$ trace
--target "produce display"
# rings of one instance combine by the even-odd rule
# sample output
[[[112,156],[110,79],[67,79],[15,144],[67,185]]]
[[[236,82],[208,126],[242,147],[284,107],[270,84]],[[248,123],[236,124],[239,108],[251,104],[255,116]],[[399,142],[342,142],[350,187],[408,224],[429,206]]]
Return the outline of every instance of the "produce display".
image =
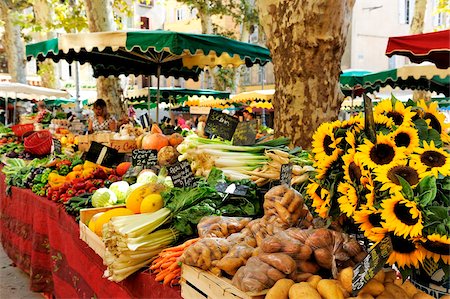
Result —
[[[374,110],[374,125],[360,114],[347,120],[321,124],[314,135],[311,151],[288,147],[289,138],[280,138],[258,142],[251,146],[238,146],[218,138],[206,139],[187,131],[166,136],[156,124],[146,131],[130,124],[123,125],[112,140],[135,140],[139,150],[151,150],[155,164],[144,166],[117,160],[114,167],[106,167],[83,159],[81,153],[76,151],[77,137],[61,124],[53,137],[61,140],[62,154],[38,157],[26,152],[20,137],[12,137],[11,130],[0,126],[0,150],[7,187],[27,188],[36,194],[63,206],[76,221],[83,219],[90,237],[104,244],[103,262],[106,267],[104,278],[119,283],[142,269],[150,270],[157,282],[171,287],[181,284],[183,264],[212,273],[243,292],[267,292],[266,298],[406,298],[432,298],[415,286],[417,277],[427,277],[431,282],[445,287],[449,278],[450,226],[450,162],[448,126],[435,105],[422,102],[404,104],[393,98],[378,103]],[[354,269],[363,264],[369,251],[386,237],[391,241],[392,249],[385,266],[357,292],[353,290]],[[179,187],[177,179],[170,176],[171,165],[182,161],[192,168],[193,184]],[[291,185],[284,184],[280,177],[283,165],[292,165]],[[92,217],[82,218],[87,210]]]

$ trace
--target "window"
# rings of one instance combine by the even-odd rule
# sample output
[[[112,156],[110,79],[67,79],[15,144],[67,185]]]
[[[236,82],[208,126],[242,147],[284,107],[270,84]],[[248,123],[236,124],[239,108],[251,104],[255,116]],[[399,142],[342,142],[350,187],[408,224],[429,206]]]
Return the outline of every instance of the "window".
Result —
[[[147,17],[140,17],[140,28],[143,29],[147,29],[151,28],[149,26],[149,18]]]
[[[410,24],[412,20],[414,13],[414,6],[415,0],[398,0],[399,8],[399,23],[402,24]]]
[[[184,9],[180,8],[181,9],[176,9],[176,20],[179,21],[183,20],[184,18]]]
[[[244,68],[243,71],[243,85],[251,85],[251,73],[250,68]]]
[[[441,13],[433,13],[432,16],[432,23],[433,27],[439,27],[443,25],[444,23],[444,18],[445,16],[443,12],[439,12]],[[433,3],[433,12],[437,11],[437,10],[439,6],[439,0],[434,0]]]

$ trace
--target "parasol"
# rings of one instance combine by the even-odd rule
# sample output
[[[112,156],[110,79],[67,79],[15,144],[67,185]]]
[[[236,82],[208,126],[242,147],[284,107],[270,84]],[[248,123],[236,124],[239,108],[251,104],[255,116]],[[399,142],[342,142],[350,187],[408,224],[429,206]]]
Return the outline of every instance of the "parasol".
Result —
[[[190,34],[158,30],[154,31],[125,31],[67,34],[57,38],[33,44],[27,45],[26,50],[27,59],[34,57],[41,61],[47,58],[51,58],[56,62],[63,58],[69,62],[78,61],[82,63],[89,62],[93,67],[95,77],[112,75],[117,76],[121,74],[127,75],[131,74],[138,75],[157,75],[157,106],[159,103],[160,95],[159,91],[161,75],[168,77],[170,76],[198,80],[198,76],[204,67],[227,66],[237,67],[244,64],[250,66],[256,64],[263,65],[270,61],[270,51],[266,48],[256,45],[241,42],[217,35]],[[150,109],[150,98],[148,102]],[[157,111],[157,122],[159,116]]]

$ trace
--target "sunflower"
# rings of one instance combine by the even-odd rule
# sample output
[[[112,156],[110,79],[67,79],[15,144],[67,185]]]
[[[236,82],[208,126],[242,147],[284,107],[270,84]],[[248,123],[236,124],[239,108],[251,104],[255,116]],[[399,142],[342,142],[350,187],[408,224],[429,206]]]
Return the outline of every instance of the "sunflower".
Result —
[[[375,180],[382,183],[380,191],[384,191],[389,190],[390,193],[399,192],[403,189],[397,176],[401,177],[407,181],[412,188],[417,185],[425,172],[426,168],[416,164],[416,167],[408,166],[407,160],[400,160],[395,164],[391,164],[393,165],[379,167],[374,170],[375,176]]]
[[[365,236],[370,240],[374,242],[377,242],[382,240],[387,232],[388,229],[382,228],[381,224],[382,220],[381,216],[381,212],[376,209],[372,207],[365,207],[359,210],[358,210],[353,214],[353,218],[356,224],[359,224],[359,228],[363,231]]]
[[[391,265],[395,264],[401,268],[415,266],[417,269],[419,266],[419,262],[422,262],[424,258],[424,255],[419,244],[415,242],[411,239],[406,239],[402,237],[396,235],[390,232],[390,236],[393,250],[389,257],[387,262]]]
[[[370,207],[373,207],[376,197],[375,189],[375,185],[373,179],[369,176],[371,175],[366,175],[362,177],[361,178],[361,184],[363,187],[361,191],[360,198],[360,204],[363,205]]]
[[[398,160],[406,158],[404,154],[404,149],[396,147],[394,142],[388,136],[381,134],[377,135],[377,140],[375,144],[370,141],[371,140],[366,139],[364,144],[363,144],[358,147],[359,153],[357,153],[358,157],[362,162],[362,163],[370,168],[375,168],[379,166],[389,166],[396,163]]]
[[[342,151],[337,146],[343,138],[334,138],[333,128],[332,124],[328,123],[323,123],[317,129],[313,136],[312,147],[313,147],[312,151],[315,155],[315,160],[321,160],[322,158],[339,156]]]
[[[347,120],[342,121],[340,128],[345,129],[351,132],[358,133],[362,130],[364,129],[364,118],[360,115],[362,114],[357,114],[359,115],[354,116]]]
[[[450,124],[445,123],[445,115],[439,112],[438,107],[438,103],[433,101],[429,105],[423,100],[417,101],[417,106],[423,109],[423,113],[422,118],[428,122],[429,126],[436,130],[440,135],[443,142],[448,143],[450,142],[450,137],[447,131],[449,127],[450,129]]]
[[[396,100],[386,99],[377,104],[374,110],[374,114],[375,120],[379,115],[384,115],[392,119],[392,120],[396,126],[404,125],[411,126],[412,124],[412,119],[416,113],[411,111],[411,107],[405,107],[402,102]]]
[[[374,114],[374,122],[376,126],[376,130],[380,132],[383,128],[389,130],[393,127],[394,123],[392,119],[382,114]]]
[[[415,153],[411,158],[412,163],[413,163],[419,167],[425,167],[426,171],[422,176],[432,175],[438,178],[438,173],[440,173],[444,176],[450,176],[450,154],[443,149],[435,147],[434,141],[430,141],[429,145],[425,140],[423,143],[423,148],[416,148]]]
[[[326,178],[329,174],[330,170],[334,167],[336,166],[334,164],[337,160],[338,162],[339,154],[337,151],[336,154],[332,156],[328,157],[329,156],[323,156],[319,159],[318,160],[316,156],[316,160],[314,162],[314,168],[316,168],[317,175],[316,176],[317,179],[322,179]]]
[[[346,133],[345,142],[350,146],[350,150],[356,151],[356,138],[354,134],[352,132],[348,131]]]
[[[344,178],[347,182],[351,182],[359,185],[361,177],[364,171],[363,165],[362,164],[360,160],[356,157],[355,158],[355,154],[353,150],[349,150],[347,154],[341,157],[344,163],[342,167],[344,171]]]
[[[338,199],[339,207],[341,211],[349,217],[352,216],[356,209],[358,202],[358,195],[356,189],[349,183],[345,182],[341,182],[338,186],[337,190],[341,195]]]
[[[326,218],[328,214],[328,210],[330,206],[330,192],[324,188],[321,187],[319,183],[312,181],[314,182],[309,183],[306,189],[307,194],[311,197],[312,201],[312,207],[314,207],[316,212],[318,213],[320,217],[325,218]]]
[[[450,239],[448,236],[435,233],[430,235],[423,239],[422,247],[423,246],[426,257],[432,259],[437,263],[441,258],[446,264],[450,264]]]
[[[423,225],[422,212],[418,208],[416,202],[405,199],[401,193],[396,192],[389,198],[382,201],[381,206],[383,209],[381,215],[384,221],[383,226],[398,236],[411,237],[416,237],[422,234]]]
[[[414,150],[415,148],[419,146],[419,138],[417,130],[411,127],[407,126],[400,126],[394,132],[390,134],[391,139],[394,140],[396,146],[399,147],[405,147],[405,154],[411,154]]]

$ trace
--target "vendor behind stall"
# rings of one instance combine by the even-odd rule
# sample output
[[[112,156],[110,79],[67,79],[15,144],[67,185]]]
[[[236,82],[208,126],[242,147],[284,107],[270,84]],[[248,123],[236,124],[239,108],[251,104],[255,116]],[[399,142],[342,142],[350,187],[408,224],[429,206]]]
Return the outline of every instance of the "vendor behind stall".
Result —
[[[103,99],[97,99],[97,101],[93,104],[94,116],[89,119],[88,128],[89,133],[93,133],[97,131],[116,131],[117,127],[117,123],[114,117],[108,113],[106,103]]]
[[[41,123],[49,123],[51,120],[51,113],[46,107],[45,103],[43,101],[39,101],[37,105],[38,111],[37,115],[36,122]]]

